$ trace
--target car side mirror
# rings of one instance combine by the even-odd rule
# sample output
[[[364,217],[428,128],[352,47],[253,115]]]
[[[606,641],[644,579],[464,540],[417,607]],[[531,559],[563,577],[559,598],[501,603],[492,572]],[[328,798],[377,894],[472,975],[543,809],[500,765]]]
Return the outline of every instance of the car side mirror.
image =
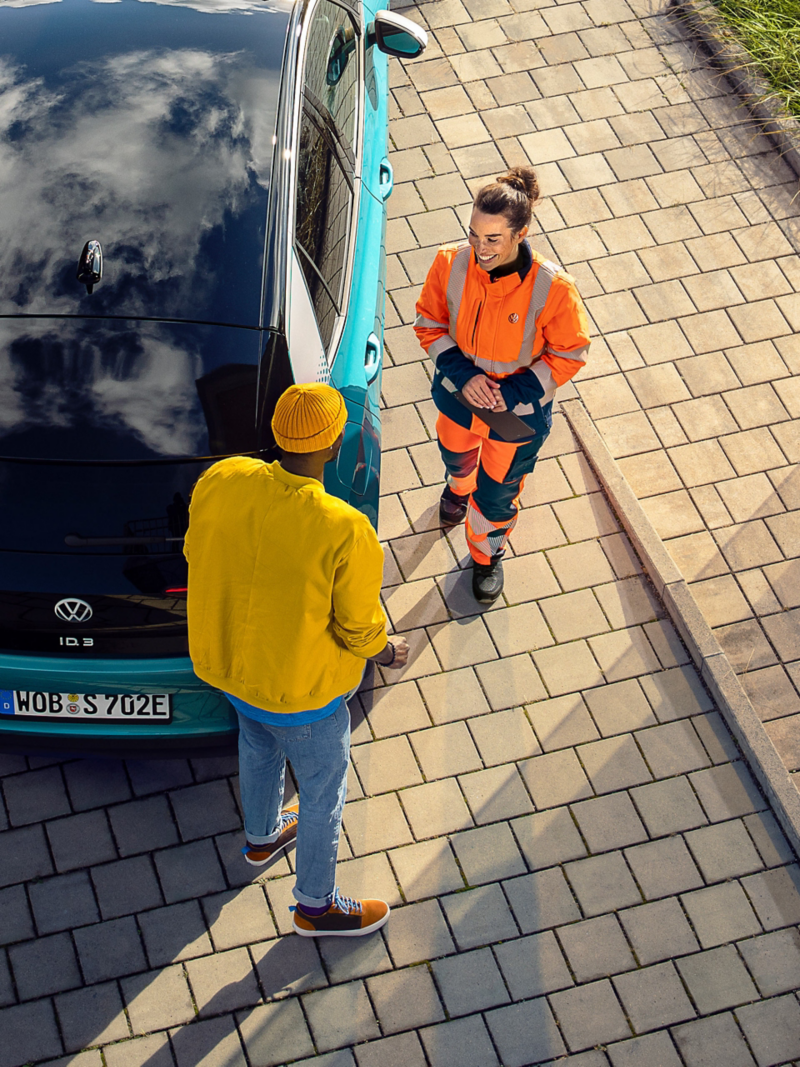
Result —
[[[420,56],[427,46],[428,40],[427,33],[413,21],[399,14],[386,10],[376,12],[374,23],[369,27],[367,45],[376,44],[380,51],[404,60]]]

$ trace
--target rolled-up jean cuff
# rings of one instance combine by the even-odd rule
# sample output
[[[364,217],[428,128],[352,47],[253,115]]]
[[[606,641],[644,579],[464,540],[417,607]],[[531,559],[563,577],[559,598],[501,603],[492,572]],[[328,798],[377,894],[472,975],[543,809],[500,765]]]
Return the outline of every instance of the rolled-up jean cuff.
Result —
[[[313,898],[298,891],[296,887],[292,890],[295,900],[300,904],[312,908],[326,908],[330,906],[333,900],[333,894],[325,898]]]
[[[274,843],[280,835],[278,831],[266,836],[249,834],[245,826],[245,835],[248,843],[254,845],[265,845]]]

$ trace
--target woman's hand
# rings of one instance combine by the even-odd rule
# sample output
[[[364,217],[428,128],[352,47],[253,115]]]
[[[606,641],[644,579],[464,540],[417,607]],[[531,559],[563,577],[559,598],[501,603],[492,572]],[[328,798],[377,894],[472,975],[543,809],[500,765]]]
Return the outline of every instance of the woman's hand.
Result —
[[[463,395],[473,406],[499,411],[506,410],[505,404],[500,393],[500,385],[483,374],[478,374],[468,381],[461,391]],[[498,403],[502,405],[498,408]]]
[[[404,637],[393,636],[387,640],[387,644],[382,651],[370,659],[387,668],[400,669],[407,664],[410,650],[407,642]]]

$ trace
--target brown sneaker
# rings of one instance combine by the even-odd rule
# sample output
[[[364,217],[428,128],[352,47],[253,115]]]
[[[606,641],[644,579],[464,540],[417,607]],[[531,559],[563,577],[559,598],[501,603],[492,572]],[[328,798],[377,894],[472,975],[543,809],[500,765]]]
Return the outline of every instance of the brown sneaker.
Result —
[[[299,812],[299,806],[297,802],[283,809],[279,819],[279,836],[274,842],[267,844],[253,844],[249,842],[241,849],[247,863],[261,867],[271,866],[289,848],[294,847],[297,831]]]
[[[302,910],[302,905],[297,905],[294,911],[293,928],[300,935],[306,937],[335,936],[346,937],[356,937],[370,934],[384,925],[389,918],[390,906],[382,900],[372,899],[359,900],[342,896],[336,888],[333,902],[326,912],[318,916],[308,916]]]

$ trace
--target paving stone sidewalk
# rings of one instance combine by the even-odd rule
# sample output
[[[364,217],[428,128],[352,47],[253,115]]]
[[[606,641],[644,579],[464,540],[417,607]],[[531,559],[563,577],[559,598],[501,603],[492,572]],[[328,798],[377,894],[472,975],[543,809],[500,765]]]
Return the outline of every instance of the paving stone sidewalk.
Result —
[[[431,45],[421,60],[394,69],[394,189],[390,238],[393,315],[387,342],[398,369],[386,375],[391,403],[399,403],[407,382],[422,385],[420,354],[409,331],[416,294],[439,241],[461,239],[473,190],[508,165],[532,162],[539,170],[545,199],[537,211],[536,247],[566,266],[578,280],[596,330],[590,362],[576,382],[579,394],[686,578],[790,771],[800,768],[800,342],[800,200],[797,180],[693,46],[683,39],[680,24],[659,0],[586,0],[582,3],[541,0],[441,0],[403,9],[431,29]],[[438,477],[438,467],[420,438],[415,475],[423,484]],[[401,459],[397,489],[406,485]]]
[[[432,526],[438,486],[406,490],[402,498],[414,525],[395,530],[389,504],[385,601],[394,627],[407,635],[415,654],[397,684],[371,675],[353,706],[353,762],[339,876],[345,891],[386,896],[395,909],[386,928],[369,939],[312,942],[289,933],[292,875],[287,860],[265,875],[243,863],[234,758],[137,762],[0,757],[3,821],[0,854],[0,1067],[264,1067],[292,1063],[329,1067],[556,1067],[771,1067],[800,1061],[800,868],[644,576],[560,414],[514,534],[507,598],[484,610],[472,599],[461,530],[446,538]],[[404,460],[424,449],[428,400],[387,409],[387,439],[419,436]]]

